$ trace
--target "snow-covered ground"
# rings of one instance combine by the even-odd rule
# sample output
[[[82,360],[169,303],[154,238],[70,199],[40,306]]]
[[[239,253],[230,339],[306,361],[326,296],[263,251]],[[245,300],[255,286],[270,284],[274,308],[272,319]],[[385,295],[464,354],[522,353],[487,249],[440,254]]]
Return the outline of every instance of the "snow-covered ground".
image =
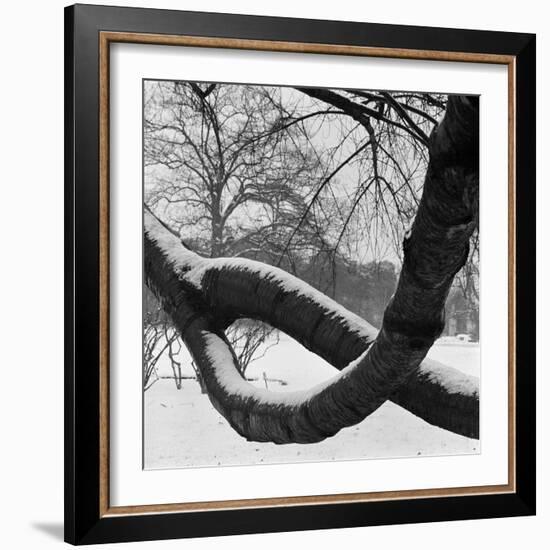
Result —
[[[306,445],[295,444],[285,445],[248,442],[231,429],[223,417],[215,410],[194,380],[184,380],[181,390],[177,390],[173,380],[160,379],[144,394],[144,465],[146,469],[153,469],[229,465],[238,465],[392,457],[406,457],[427,455],[469,454],[479,452],[479,441],[462,437],[430,425],[397,405],[387,402],[360,424],[343,430],[333,437],[319,443]],[[280,343],[269,350],[263,358],[251,364],[246,376],[257,380],[254,384],[265,387],[264,372],[270,391],[290,391],[305,389],[334,375],[337,371],[323,360],[282,333]],[[432,346],[429,357],[473,375],[479,376],[479,345],[469,343],[451,344],[446,342]],[[190,360],[185,349],[181,351],[182,365],[189,365]],[[159,368],[160,375],[169,375],[171,371],[166,363]],[[193,374],[189,366],[185,374]],[[282,385],[276,380],[283,380],[288,384]]]

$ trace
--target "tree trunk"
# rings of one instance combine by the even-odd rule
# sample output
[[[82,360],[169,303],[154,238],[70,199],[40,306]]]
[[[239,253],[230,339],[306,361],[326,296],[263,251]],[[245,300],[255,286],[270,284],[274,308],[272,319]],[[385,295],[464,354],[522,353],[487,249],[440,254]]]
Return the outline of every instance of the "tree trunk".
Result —
[[[180,241],[148,211],[145,216],[145,270],[147,283],[162,301],[164,309],[170,314],[200,371],[210,398],[216,408],[241,435],[253,440],[279,443],[319,441],[365,418],[389,398],[433,423],[464,435],[478,436],[478,393],[476,380],[433,362],[423,361],[429,349],[444,327],[444,304],[454,276],[467,259],[469,238],[477,222],[478,167],[478,98],[450,97],[445,118],[430,137],[430,160],[422,199],[410,235],[404,242],[404,262],[397,289],[386,310],[381,330],[378,334],[370,325],[309,286],[279,269],[249,260],[224,258],[205,259],[184,248]],[[334,379],[304,392],[272,393],[252,386],[240,375],[235,355],[223,331],[236,318],[260,319],[285,332],[341,370]]]
[[[219,201],[216,200],[212,208],[211,235],[211,257],[220,257],[223,253],[223,229],[221,216],[219,213]]]

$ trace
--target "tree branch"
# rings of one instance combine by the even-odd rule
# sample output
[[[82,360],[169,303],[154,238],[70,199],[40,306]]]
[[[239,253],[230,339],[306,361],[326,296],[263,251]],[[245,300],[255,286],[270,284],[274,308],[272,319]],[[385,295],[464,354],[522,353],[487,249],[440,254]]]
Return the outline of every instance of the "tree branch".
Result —
[[[422,198],[410,235],[404,242],[404,262],[396,292],[386,310],[382,327],[377,336],[366,329],[365,322],[311,288],[277,268],[243,259],[204,259],[184,248],[179,240],[148,211],[145,216],[145,272],[148,285],[162,300],[164,309],[170,314],[199,368],[212,403],[237,431],[248,439],[281,443],[319,441],[366,417],[392,396],[418,414],[430,415],[431,404],[425,398],[434,393],[432,385],[448,394],[460,395],[444,413],[431,416],[456,427],[456,432],[476,431],[477,389],[473,380],[460,375],[461,383],[449,379],[449,371],[431,366],[428,372],[420,366],[430,348],[443,329],[445,301],[453,279],[468,255],[468,242],[477,221],[478,179],[478,98],[456,96],[449,100],[445,117],[430,138],[430,160]],[[350,361],[335,378],[308,391],[289,394],[272,394],[249,385],[241,376],[234,353],[222,331],[237,317],[260,318],[294,337],[316,353],[333,359],[332,363],[341,368],[344,360]],[[470,418],[454,421],[456,415],[465,416],[466,411]],[[461,399],[468,406],[459,407]]]

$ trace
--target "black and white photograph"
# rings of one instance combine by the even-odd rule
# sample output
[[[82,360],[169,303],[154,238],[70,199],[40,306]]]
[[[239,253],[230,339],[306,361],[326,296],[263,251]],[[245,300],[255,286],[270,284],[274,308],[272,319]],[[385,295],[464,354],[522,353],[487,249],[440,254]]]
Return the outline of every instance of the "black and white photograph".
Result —
[[[3,519],[0,546],[9,550],[58,550],[67,545],[129,550],[355,550],[366,547],[387,550],[519,550],[528,543],[537,550],[550,540],[550,407],[549,390],[550,335],[550,169],[550,28],[546,3],[527,0],[515,6],[467,0],[447,6],[436,0],[377,2],[320,2],[229,0],[103,0],[99,2],[3,2],[2,62],[3,254],[2,452],[0,462]]]
[[[480,454],[479,404],[481,376],[479,314],[479,96],[438,92],[325,88],[143,79],[143,469],[165,469]]]

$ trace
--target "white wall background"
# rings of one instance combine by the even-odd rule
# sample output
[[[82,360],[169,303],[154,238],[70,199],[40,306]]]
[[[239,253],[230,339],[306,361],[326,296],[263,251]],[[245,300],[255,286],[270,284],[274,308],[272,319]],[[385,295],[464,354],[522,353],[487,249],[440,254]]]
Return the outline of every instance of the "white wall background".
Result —
[[[0,538],[2,548],[59,548],[62,544],[63,494],[63,310],[63,7],[66,1],[27,2],[5,2],[1,8],[2,75],[0,85],[1,214],[2,271],[0,277],[2,385],[0,389]],[[543,216],[543,206],[550,203],[549,170],[542,164],[549,146],[548,69],[550,65],[550,18],[542,2],[536,0],[485,2],[474,0],[446,3],[436,0],[373,2],[351,0],[304,2],[281,0],[269,3],[246,0],[102,1],[107,4],[376,22],[531,32],[538,34],[538,293],[539,343],[543,342],[550,328],[550,316],[542,313],[550,306],[550,291],[544,283],[550,271],[550,215]],[[546,548],[550,537],[550,477],[543,466],[548,457],[550,434],[550,405],[544,399],[549,379],[544,367],[550,363],[550,352],[539,344],[538,355],[538,465],[538,517],[262,535],[185,541],[186,549],[226,548],[243,550],[260,547],[264,550],[308,546],[320,548],[365,546],[390,549],[398,547],[453,550],[488,545],[504,550],[528,545],[532,548]],[[139,543],[144,548],[181,548],[182,541]]]

